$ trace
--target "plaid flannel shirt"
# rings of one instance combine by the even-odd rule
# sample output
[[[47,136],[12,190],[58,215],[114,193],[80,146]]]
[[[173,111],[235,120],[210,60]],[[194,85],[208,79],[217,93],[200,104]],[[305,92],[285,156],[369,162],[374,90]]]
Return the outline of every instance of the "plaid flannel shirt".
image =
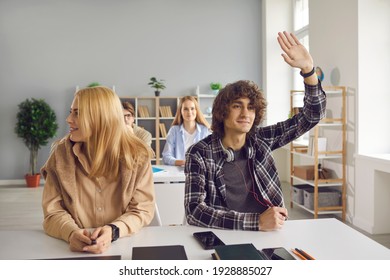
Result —
[[[186,177],[184,205],[188,224],[204,227],[240,230],[259,230],[259,217],[261,213],[245,213],[232,210],[227,207],[226,200],[226,186],[224,180],[223,167],[225,160],[221,139],[213,133],[188,149],[186,154],[185,173]],[[326,96],[319,81],[318,85],[313,86],[305,84],[304,106],[301,112],[291,118],[273,125],[257,128],[255,133],[248,137],[247,145],[251,145],[255,152],[254,156],[251,160],[251,166],[254,177],[255,183],[264,199],[268,200],[275,206],[284,206],[282,190],[278,174],[272,154],[272,151],[285,145],[296,139],[314,127],[325,116]]]

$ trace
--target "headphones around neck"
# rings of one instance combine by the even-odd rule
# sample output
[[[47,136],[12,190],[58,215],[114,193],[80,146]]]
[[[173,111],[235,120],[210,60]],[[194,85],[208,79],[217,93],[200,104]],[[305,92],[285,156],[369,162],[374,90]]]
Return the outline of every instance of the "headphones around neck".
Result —
[[[230,148],[225,148],[222,143],[222,141],[220,141],[220,143],[224,153],[224,157],[226,161],[227,162],[231,162],[235,161],[235,157],[233,149],[229,147]],[[246,156],[250,159],[254,158],[255,153],[253,147],[251,146],[245,146]]]
[[[253,195],[254,199],[265,208],[273,207],[273,204],[268,200],[264,198],[255,191],[255,182],[253,172],[249,170],[251,176],[252,182],[252,189],[249,189],[249,186],[247,185],[243,170],[241,168],[238,163],[234,163],[235,158],[233,149],[229,147],[230,148],[225,148],[223,145],[221,140],[220,139],[220,143],[223,150],[224,156],[226,162],[233,162],[233,163],[237,168],[237,169],[241,175],[243,180],[243,182],[248,192]],[[253,159],[255,156],[255,150],[251,145],[246,143],[245,150],[246,154],[248,158],[247,165],[248,163],[248,167],[250,170],[250,166],[249,159]]]

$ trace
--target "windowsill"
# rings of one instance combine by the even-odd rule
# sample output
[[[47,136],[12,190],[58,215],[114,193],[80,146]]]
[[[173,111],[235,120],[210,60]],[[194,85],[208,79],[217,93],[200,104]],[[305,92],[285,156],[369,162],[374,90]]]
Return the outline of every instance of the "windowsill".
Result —
[[[358,154],[354,156],[356,157],[354,158],[359,159],[364,159],[369,160],[376,161],[380,163],[390,164],[390,154]]]

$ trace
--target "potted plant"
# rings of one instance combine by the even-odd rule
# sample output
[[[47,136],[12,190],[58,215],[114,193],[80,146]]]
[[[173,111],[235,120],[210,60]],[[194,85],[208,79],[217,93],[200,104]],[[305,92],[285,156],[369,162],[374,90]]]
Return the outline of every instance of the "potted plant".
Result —
[[[152,89],[153,87],[155,90],[155,96],[159,96],[161,91],[162,90],[166,88],[165,84],[164,83],[165,81],[161,79],[159,80],[155,77],[151,77],[150,80],[151,81],[147,84],[150,85]]]
[[[101,86],[100,83],[96,82],[93,82],[89,84],[88,83],[87,87],[94,87]]]
[[[220,89],[222,89],[222,85],[220,83],[216,82],[214,83],[213,81],[210,85],[210,87],[214,94],[218,94]]]
[[[42,99],[27,99],[18,105],[19,109],[17,116],[17,122],[15,128],[15,132],[18,137],[22,138],[30,153],[29,171],[25,176],[27,187],[35,187],[39,186],[40,178],[40,174],[37,170],[37,161],[38,151],[42,146],[47,145],[49,139],[55,136],[58,126],[55,113],[47,103]]]

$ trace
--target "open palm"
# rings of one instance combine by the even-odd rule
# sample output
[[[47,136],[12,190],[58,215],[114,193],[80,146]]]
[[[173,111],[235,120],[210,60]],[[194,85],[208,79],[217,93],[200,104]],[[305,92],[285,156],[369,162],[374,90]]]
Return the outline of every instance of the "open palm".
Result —
[[[313,60],[310,54],[304,46],[302,45],[294,34],[284,31],[283,33],[281,32],[278,33],[278,41],[280,46],[284,52],[282,55],[286,63],[293,67],[302,69],[303,70],[305,69],[309,71],[313,68]]]

